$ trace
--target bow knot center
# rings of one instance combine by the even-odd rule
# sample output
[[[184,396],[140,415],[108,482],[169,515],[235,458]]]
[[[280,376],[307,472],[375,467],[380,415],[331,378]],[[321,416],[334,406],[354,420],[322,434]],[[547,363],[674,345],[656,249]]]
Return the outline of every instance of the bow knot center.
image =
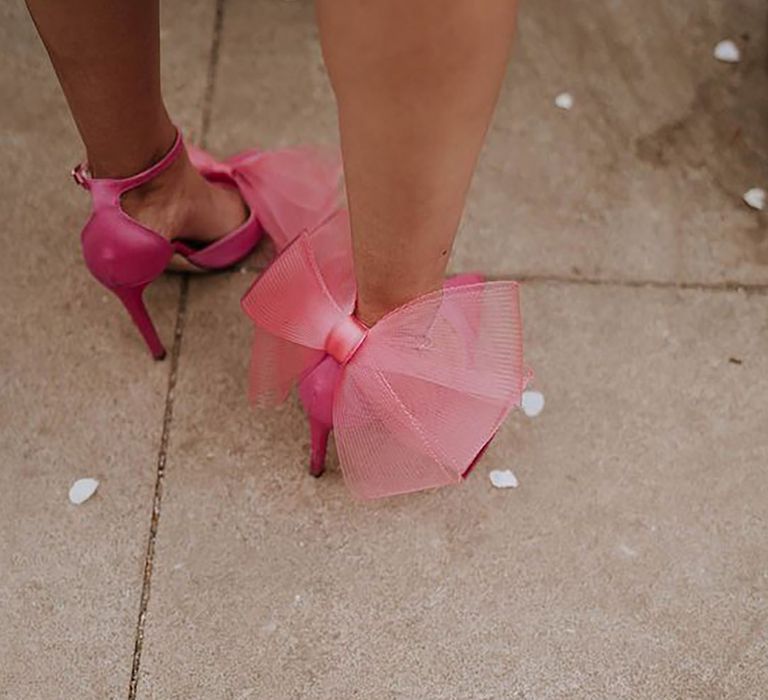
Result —
[[[347,363],[359,348],[367,334],[367,329],[352,316],[347,316],[336,324],[329,332],[325,342],[325,350],[329,354],[338,362],[343,365]]]

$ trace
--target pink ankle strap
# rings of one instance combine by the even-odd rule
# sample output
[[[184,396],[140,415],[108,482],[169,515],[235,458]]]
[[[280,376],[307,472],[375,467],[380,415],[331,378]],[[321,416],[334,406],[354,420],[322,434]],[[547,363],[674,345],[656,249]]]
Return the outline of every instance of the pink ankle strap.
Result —
[[[172,165],[183,150],[184,144],[181,132],[177,127],[174,143],[167,153],[157,162],[145,170],[134,175],[124,178],[93,178],[89,172],[87,161],[77,165],[72,171],[72,176],[76,183],[86,189],[90,189],[91,183],[96,182],[107,184],[109,188],[121,193],[141,185],[151,180]]]

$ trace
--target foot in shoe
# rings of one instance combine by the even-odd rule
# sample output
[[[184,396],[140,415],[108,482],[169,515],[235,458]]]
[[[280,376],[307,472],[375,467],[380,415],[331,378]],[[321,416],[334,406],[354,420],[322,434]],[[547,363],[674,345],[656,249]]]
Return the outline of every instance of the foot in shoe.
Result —
[[[221,183],[210,183],[193,167],[185,151],[169,168],[148,182],[125,193],[121,199],[121,205],[126,214],[143,225],[171,240],[175,239],[206,244],[219,239],[240,226],[248,218],[248,209],[239,192],[234,188]]]
[[[329,177],[337,168],[320,167],[310,154],[302,153],[249,151],[221,162],[195,147],[188,153],[178,132],[172,148],[152,166],[130,177],[92,177],[86,164],[77,165],[72,172],[74,181],[92,194],[92,208],[81,235],[81,243],[87,267],[97,280],[119,297],[140,331],[153,357],[160,360],[166,353],[143,301],[143,290],[167,269],[198,271],[223,270],[237,263],[254,249],[265,230],[285,246],[302,231],[313,228],[337,208],[336,182]]]

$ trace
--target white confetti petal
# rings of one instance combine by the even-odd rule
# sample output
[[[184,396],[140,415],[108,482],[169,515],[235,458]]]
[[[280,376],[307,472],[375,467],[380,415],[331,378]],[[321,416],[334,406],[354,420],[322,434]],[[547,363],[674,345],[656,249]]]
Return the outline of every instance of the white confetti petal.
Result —
[[[519,484],[518,480],[511,470],[492,470],[489,475],[492,485],[497,488],[516,488]]]
[[[569,92],[564,92],[557,95],[555,99],[555,105],[559,108],[565,110],[569,110],[573,107],[574,101],[573,97]]]
[[[526,416],[531,417],[535,417],[539,415],[543,409],[545,402],[543,394],[537,391],[530,390],[528,391],[524,391],[522,395],[521,405],[522,409]]]
[[[85,478],[77,480],[73,483],[69,491],[69,499],[73,504],[77,505],[81,504],[90,498],[95,492],[99,485],[98,480],[91,478]]]
[[[737,63],[740,59],[740,51],[737,45],[731,40],[722,40],[714,47],[714,57],[718,60],[729,63]]]
[[[631,558],[637,557],[638,553],[636,550],[623,543],[619,545],[619,551],[625,556]]]
[[[743,201],[751,207],[757,210],[763,210],[766,203],[766,191],[762,188],[756,187],[750,189],[743,194]]]

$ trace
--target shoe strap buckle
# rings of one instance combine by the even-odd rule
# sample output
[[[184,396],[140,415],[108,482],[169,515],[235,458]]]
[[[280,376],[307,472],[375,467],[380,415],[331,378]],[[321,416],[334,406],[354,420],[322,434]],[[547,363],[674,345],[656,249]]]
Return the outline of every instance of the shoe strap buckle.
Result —
[[[86,189],[89,189],[88,182],[91,178],[88,168],[87,163],[80,163],[71,170],[71,175],[76,184]]]

